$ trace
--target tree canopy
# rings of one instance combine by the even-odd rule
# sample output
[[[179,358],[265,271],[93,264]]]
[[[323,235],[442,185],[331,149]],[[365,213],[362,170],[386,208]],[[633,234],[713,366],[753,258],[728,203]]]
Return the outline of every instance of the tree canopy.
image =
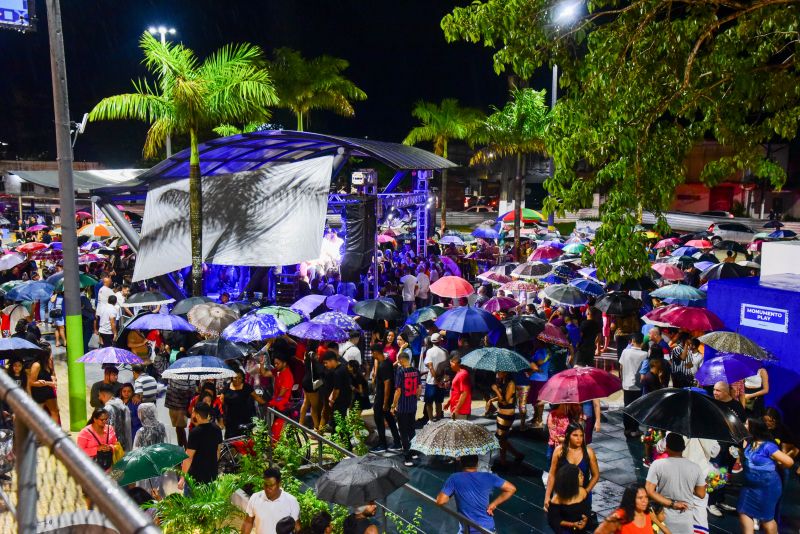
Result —
[[[595,190],[604,192],[595,262],[601,275],[611,282],[636,277],[649,272],[644,235],[635,231],[642,209],[656,213],[661,231],[668,229],[662,213],[670,208],[677,186],[685,180],[684,158],[695,143],[712,138],[732,151],[730,155],[706,164],[700,179],[710,187],[735,172],[748,171],[779,189],[786,179],[783,169],[765,155],[763,144],[796,137],[800,115],[800,83],[796,65],[800,0],[682,0],[589,0],[587,13],[570,25],[559,23],[553,0],[485,0],[455,9],[441,21],[447,39],[472,41],[495,49],[494,68],[499,73],[509,69],[526,79],[544,64],[558,64],[562,72],[559,85],[565,93],[557,104],[548,133],[548,151],[555,160],[555,175],[545,183],[550,194],[545,210],[571,211],[590,206]]]

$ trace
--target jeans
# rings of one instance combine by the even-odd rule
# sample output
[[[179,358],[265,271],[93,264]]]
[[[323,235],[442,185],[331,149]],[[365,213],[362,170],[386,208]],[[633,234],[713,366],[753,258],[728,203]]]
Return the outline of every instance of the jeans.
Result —
[[[415,430],[414,426],[415,420],[415,412],[397,412],[396,415],[399,428],[399,432],[405,459],[411,460],[410,443],[415,435]]]
[[[641,397],[642,394],[640,389],[636,390],[623,390],[623,396],[624,404],[626,407],[636,400]],[[624,424],[624,428],[626,432],[631,432],[638,431],[640,425],[631,416],[624,414],[623,420]]]
[[[383,406],[377,398],[373,407],[374,417],[377,433],[378,433],[379,445],[385,448],[387,447],[387,442],[385,432],[384,420],[388,424],[395,446],[401,443],[400,435],[398,431],[397,423],[394,416],[390,411],[384,411]]]
[[[405,301],[404,299],[403,304],[403,310],[402,310],[405,316],[407,316],[414,312],[414,306],[415,302],[413,300],[411,301]]]

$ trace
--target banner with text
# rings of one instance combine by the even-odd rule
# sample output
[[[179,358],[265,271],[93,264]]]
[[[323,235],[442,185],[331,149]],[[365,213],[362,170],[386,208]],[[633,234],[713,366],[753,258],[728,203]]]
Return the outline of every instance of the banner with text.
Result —
[[[744,303],[741,304],[740,325],[745,326],[778,332],[788,333],[789,314],[788,310]]]

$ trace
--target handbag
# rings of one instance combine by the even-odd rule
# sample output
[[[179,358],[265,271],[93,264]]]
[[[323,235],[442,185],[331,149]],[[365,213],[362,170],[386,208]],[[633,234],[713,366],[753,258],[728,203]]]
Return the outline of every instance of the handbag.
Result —
[[[59,308],[54,308],[49,310],[48,314],[50,319],[58,319],[62,318],[63,314],[63,312],[62,308],[58,307]]]
[[[96,455],[94,459],[97,464],[101,469],[106,470],[110,469],[114,462],[113,450],[102,451],[98,450]],[[90,434],[92,435],[99,445],[104,445],[94,433],[89,429]],[[107,442],[109,438],[109,431],[107,430]]]
[[[125,453],[124,449],[118,440],[114,445],[112,451],[112,459],[114,464],[121,460]]]

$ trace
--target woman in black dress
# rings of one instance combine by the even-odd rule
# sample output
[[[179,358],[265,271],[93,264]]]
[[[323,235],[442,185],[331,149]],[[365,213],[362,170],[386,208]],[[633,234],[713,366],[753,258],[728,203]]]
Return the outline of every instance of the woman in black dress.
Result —
[[[28,391],[32,398],[44,409],[49,413],[53,421],[60,426],[60,417],[56,394],[56,380],[55,371],[49,344],[46,344],[46,350],[42,344],[42,351],[37,357],[31,365],[28,380]]]
[[[254,401],[263,405],[266,401],[259,395],[244,380],[244,371],[237,369],[235,375],[222,393],[223,399],[225,431],[225,439],[243,435],[245,430],[241,427],[250,424],[252,419],[255,415]]]
[[[554,492],[547,513],[548,523],[555,534],[570,534],[587,532],[591,510],[588,499],[588,494],[583,486],[583,474],[579,467],[567,462],[557,471]]]

